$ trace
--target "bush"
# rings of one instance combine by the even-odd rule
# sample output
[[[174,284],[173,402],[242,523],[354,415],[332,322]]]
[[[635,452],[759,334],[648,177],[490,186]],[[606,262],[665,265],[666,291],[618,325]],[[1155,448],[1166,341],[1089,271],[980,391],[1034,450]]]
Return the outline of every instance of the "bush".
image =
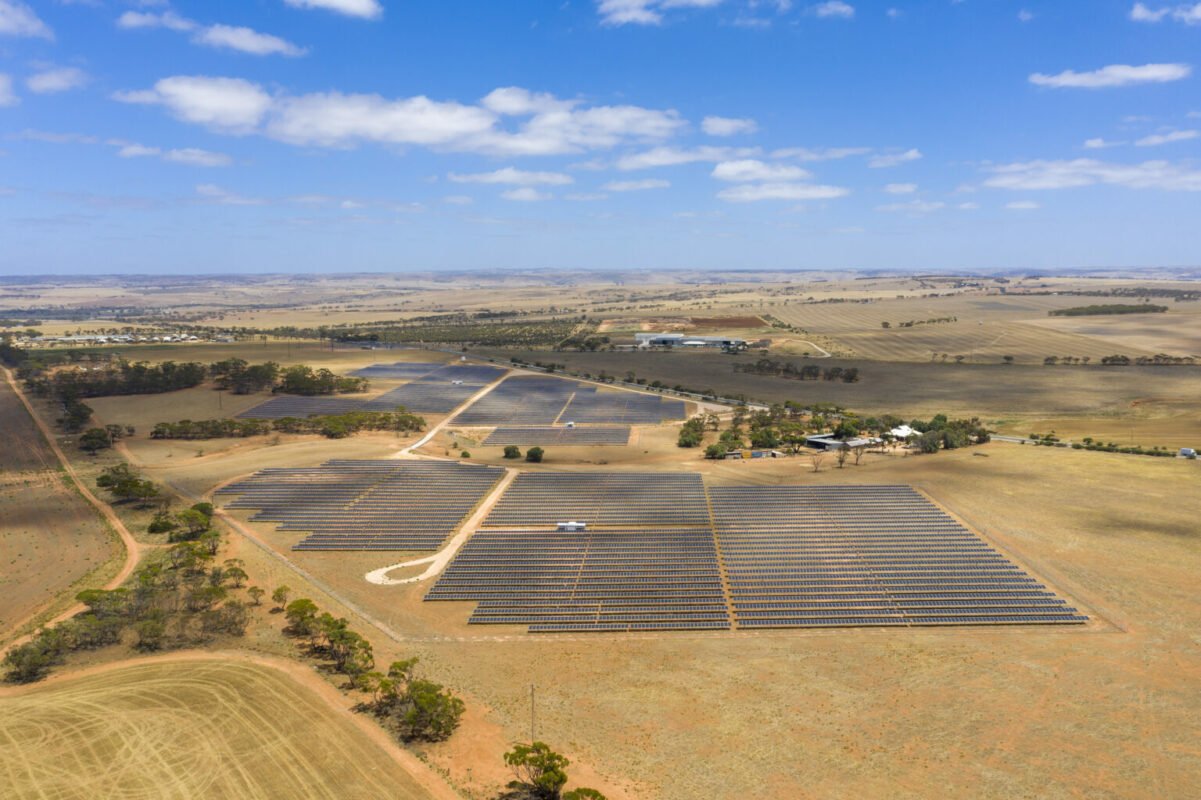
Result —
[[[518,459],[522,457],[522,454],[518,446],[514,445],[509,445],[504,447],[503,456],[506,459]]]
[[[543,448],[535,446],[527,450],[525,460],[530,463],[542,463],[544,456],[544,452]]]

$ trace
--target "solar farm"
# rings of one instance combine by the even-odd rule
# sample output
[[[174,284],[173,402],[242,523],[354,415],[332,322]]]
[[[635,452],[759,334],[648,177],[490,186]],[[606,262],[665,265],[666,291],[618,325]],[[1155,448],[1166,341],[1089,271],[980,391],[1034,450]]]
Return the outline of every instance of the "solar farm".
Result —
[[[268,468],[249,478],[224,486],[219,494],[239,496],[224,506],[228,509],[258,509],[251,521],[278,522],[280,531],[304,531],[310,534],[293,548],[297,550],[389,550],[404,551],[437,549],[493,488],[504,474],[503,469],[439,461],[363,460],[334,460],[313,468]]]
[[[908,486],[740,487],[707,488],[699,475],[648,473],[536,473],[520,475],[425,597],[431,601],[475,601],[471,624],[525,624],[530,632],[675,630],[1085,623],[1087,617]],[[584,530],[564,530],[564,520],[584,523]]]
[[[686,409],[684,401],[625,391],[601,389],[593,385],[550,376],[530,375],[516,375],[510,377],[455,417],[453,424],[464,427],[518,426],[549,426],[558,423],[574,422],[616,425],[631,424],[658,424],[664,421],[684,419]]]
[[[484,441],[484,445],[491,446],[522,445],[625,445],[629,442],[631,431],[630,426],[604,426],[582,427],[550,426],[501,426],[494,429]]]
[[[356,411],[390,412],[402,407],[409,412],[439,414],[449,413],[485,387],[505,374],[505,368],[479,365],[398,362],[400,363],[375,365],[355,371],[356,376],[380,380],[401,380],[409,382],[371,399],[292,396],[278,396],[238,415],[242,418],[267,419],[346,413]]]

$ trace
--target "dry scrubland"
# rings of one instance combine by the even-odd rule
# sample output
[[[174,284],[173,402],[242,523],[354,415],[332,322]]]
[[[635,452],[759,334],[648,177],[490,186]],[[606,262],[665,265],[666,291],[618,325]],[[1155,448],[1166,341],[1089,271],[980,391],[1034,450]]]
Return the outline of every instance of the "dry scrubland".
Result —
[[[128,666],[117,665],[26,689],[0,691],[0,783],[7,798],[237,798],[244,800],[288,797],[423,800],[434,796],[413,780],[376,738],[364,732],[345,710],[330,704],[320,691],[279,669],[216,654],[211,658],[185,659],[173,655]]]
[[[119,552],[116,543],[95,511],[66,484],[56,459],[8,383],[0,379],[0,430],[3,440],[3,467],[0,471],[0,598],[0,643],[8,638],[29,618],[56,605],[55,600],[86,580],[101,584],[116,571]]]

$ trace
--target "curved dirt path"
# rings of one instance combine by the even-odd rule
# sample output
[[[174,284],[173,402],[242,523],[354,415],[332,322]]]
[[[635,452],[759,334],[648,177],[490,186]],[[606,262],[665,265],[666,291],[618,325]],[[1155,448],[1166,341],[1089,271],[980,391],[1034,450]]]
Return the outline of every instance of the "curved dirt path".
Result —
[[[415,755],[401,747],[376,723],[351,709],[348,698],[335,687],[300,662],[241,651],[218,651],[186,650],[164,654],[141,656],[63,673],[53,674],[38,683],[24,686],[0,686],[0,698],[15,696],[44,687],[86,678],[140,665],[182,662],[215,661],[239,661],[270,669],[285,676],[320,699],[335,713],[351,722],[436,800],[461,800],[461,796],[456,792],[435,772]]]
[[[75,487],[88,503],[94,507],[117,534],[126,552],[126,558],[119,572],[101,588],[108,590],[118,588],[132,575],[138,564],[144,548],[133,536],[110,506],[96,497],[81,479],[74,467],[60,447],[51,430],[38,414],[8,368],[4,368],[5,379],[32,419]],[[53,625],[72,617],[84,610],[85,605],[77,603],[47,622],[47,626]],[[30,639],[32,634],[13,640],[0,651],[0,655]],[[26,624],[41,612],[36,612],[14,626],[14,631]]]

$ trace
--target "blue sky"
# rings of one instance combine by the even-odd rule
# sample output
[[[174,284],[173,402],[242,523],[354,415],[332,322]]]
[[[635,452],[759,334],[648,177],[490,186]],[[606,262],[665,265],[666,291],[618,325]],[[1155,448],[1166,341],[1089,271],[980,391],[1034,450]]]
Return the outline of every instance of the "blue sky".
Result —
[[[893,3],[784,0],[478,0],[209,0],[0,0],[0,273],[354,271],[497,268],[906,269],[1037,269],[1201,264],[1201,4],[1086,0],[897,0]]]

